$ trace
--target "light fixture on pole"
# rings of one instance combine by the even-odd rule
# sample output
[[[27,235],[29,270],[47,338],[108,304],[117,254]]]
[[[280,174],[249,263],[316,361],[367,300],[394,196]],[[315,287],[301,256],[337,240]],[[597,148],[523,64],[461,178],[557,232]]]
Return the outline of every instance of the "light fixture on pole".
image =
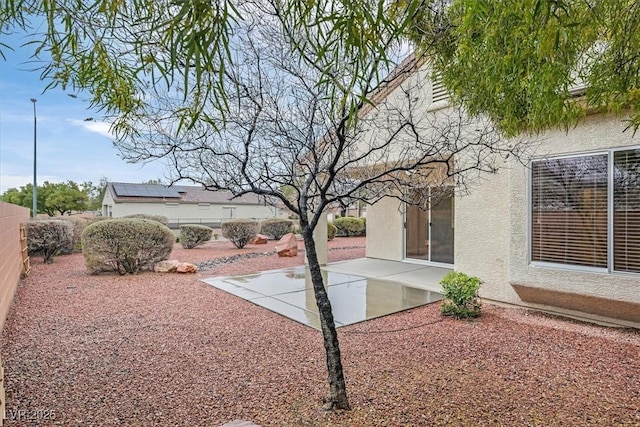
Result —
[[[31,98],[31,102],[33,103],[34,125],[33,135],[34,139],[33,152],[33,192],[32,211],[32,215],[35,219],[37,215],[37,171],[36,167],[37,163],[37,159],[36,155],[37,153],[37,126],[36,105],[37,99]]]

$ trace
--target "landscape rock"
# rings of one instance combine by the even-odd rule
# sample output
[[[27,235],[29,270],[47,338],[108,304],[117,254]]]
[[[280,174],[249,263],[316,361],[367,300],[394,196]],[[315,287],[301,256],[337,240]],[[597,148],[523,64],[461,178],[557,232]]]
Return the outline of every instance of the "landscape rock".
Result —
[[[266,244],[268,243],[268,239],[267,236],[261,234],[257,234],[250,242],[252,244],[260,245],[261,244]]]
[[[175,272],[178,267],[180,264],[180,262],[176,260],[165,260],[159,262],[155,264],[154,269],[155,272],[162,273]]]
[[[198,270],[197,266],[194,264],[183,262],[185,263],[180,263],[177,267],[176,272],[181,273],[196,273]]]
[[[294,233],[288,233],[281,238],[277,243],[275,249],[279,257],[293,257],[297,256],[298,252],[298,245],[296,237]]]

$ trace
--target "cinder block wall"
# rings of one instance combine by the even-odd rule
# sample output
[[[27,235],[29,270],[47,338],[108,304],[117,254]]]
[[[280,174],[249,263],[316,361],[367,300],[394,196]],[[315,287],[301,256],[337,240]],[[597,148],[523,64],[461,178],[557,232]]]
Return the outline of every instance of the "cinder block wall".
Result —
[[[20,224],[28,221],[30,214],[29,209],[0,201],[0,331],[2,330],[11,303],[18,285],[23,268],[20,240]]]

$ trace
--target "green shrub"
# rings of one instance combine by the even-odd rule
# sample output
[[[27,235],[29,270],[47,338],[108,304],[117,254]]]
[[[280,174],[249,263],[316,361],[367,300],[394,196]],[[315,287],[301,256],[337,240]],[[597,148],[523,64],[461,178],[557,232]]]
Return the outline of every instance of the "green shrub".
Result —
[[[265,235],[271,239],[277,240],[281,239],[284,235],[290,233],[293,228],[293,221],[288,219],[275,218],[271,218],[262,222],[261,225],[260,233]]]
[[[144,269],[150,269],[159,261],[168,259],[173,247],[175,235],[169,228],[156,221],[136,218],[121,218],[100,221],[86,227],[82,235],[82,245],[85,264],[91,273],[115,271],[122,275],[129,273],[134,274]]]
[[[39,254],[43,256],[44,263],[52,263],[55,256],[61,253],[70,253],[73,248],[73,227],[71,223],[65,221],[55,220],[37,220],[27,222],[25,226],[27,238],[27,247],[29,254]]]
[[[146,214],[131,214],[133,215],[129,215],[122,217],[125,218],[135,218],[151,220],[159,222],[164,225],[167,226],[169,222],[168,217],[162,215]]]
[[[361,219],[352,217],[341,217],[333,220],[333,224],[337,229],[337,236],[360,236],[364,235],[365,229],[365,223]]]
[[[479,289],[483,282],[478,277],[470,277],[463,273],[459,272],[450,272],[444,277],[440,283],[443,288],[445,298],[441,306],[441,314],[447,316],[452,316],[456,318],[473,318],[479,316],[481,307],[481,303],[478,294]]]
[[[196,247],[211,240],[213,229],[209,227],[201,225],[195,224],[186,224],[180,226],[180,242],[185,249],[191,249]]]
[[[221,224],[222,235],[234,244],[238,248],[242,248],[258,234],[259,230],[259,225],[258,221],[246,219],[236,219],[227,221]]]
[[[334,239],[336,235],[337,231],[337,227],[331,223],[328,222],[327,225],[327,238],[329,241]]]
[[[79,252],[82,250],[81,237],[84,230],[93,220],[87,218],[77,217],[61,217],[60,220],[68,222],[72,225],[72,241],[71,250],[67,252],[66,251],[60,252],[63,253]]]

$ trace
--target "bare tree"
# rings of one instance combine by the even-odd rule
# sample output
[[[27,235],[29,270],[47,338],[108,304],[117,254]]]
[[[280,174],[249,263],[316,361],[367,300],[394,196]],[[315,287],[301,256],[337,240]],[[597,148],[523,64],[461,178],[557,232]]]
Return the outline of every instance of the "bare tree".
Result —
[[[429,74],[421,69],[422,60],[408,59],[385,80],[378,77],[391,66],[384,55],[375,56],[368,70],[353,70],[347,60],[338,68],[336,58],[325,58],[325,41],[318,33],[297,34],[283,18],[275,2],[261,10],[252,5],[254,21],[238,27],[230,44],[234,64],[224,70],[223,85],[231,101],[223,113],[214,104],[195,121],[187,124],[176,120],[175,112],[180,109],[183,93],[163,93],[148,101],[146,114],[129,123],[126,135],[116,142],[126,160],[135,162],[163,158],[171,163],[174,180],[187,179],[201,184],[210,190],[227,190],[238,196],[249,193],[278,199],[298,215],[319,314],[327,361],[329,388],[325,409],[349,409],[338,339],[330,302],[324,285],[314,239],[314,231],[328,206],[358,202],[375,203],[384,197],[394,197],[412,204],[425,205],[428,196],[426,191],[406,191],[412,187],[428,186],[434,189],[450,189],[454,183],[465,189],[474,173],[496,170],[495,158],[514,150],[504,144],[489,123],[470,119],[459,110],[427,111],[431,100],[426,93]],[[364,72],[370,76],[364,86],[361,77]],[[336,67],[329,74],[324,65]]]

